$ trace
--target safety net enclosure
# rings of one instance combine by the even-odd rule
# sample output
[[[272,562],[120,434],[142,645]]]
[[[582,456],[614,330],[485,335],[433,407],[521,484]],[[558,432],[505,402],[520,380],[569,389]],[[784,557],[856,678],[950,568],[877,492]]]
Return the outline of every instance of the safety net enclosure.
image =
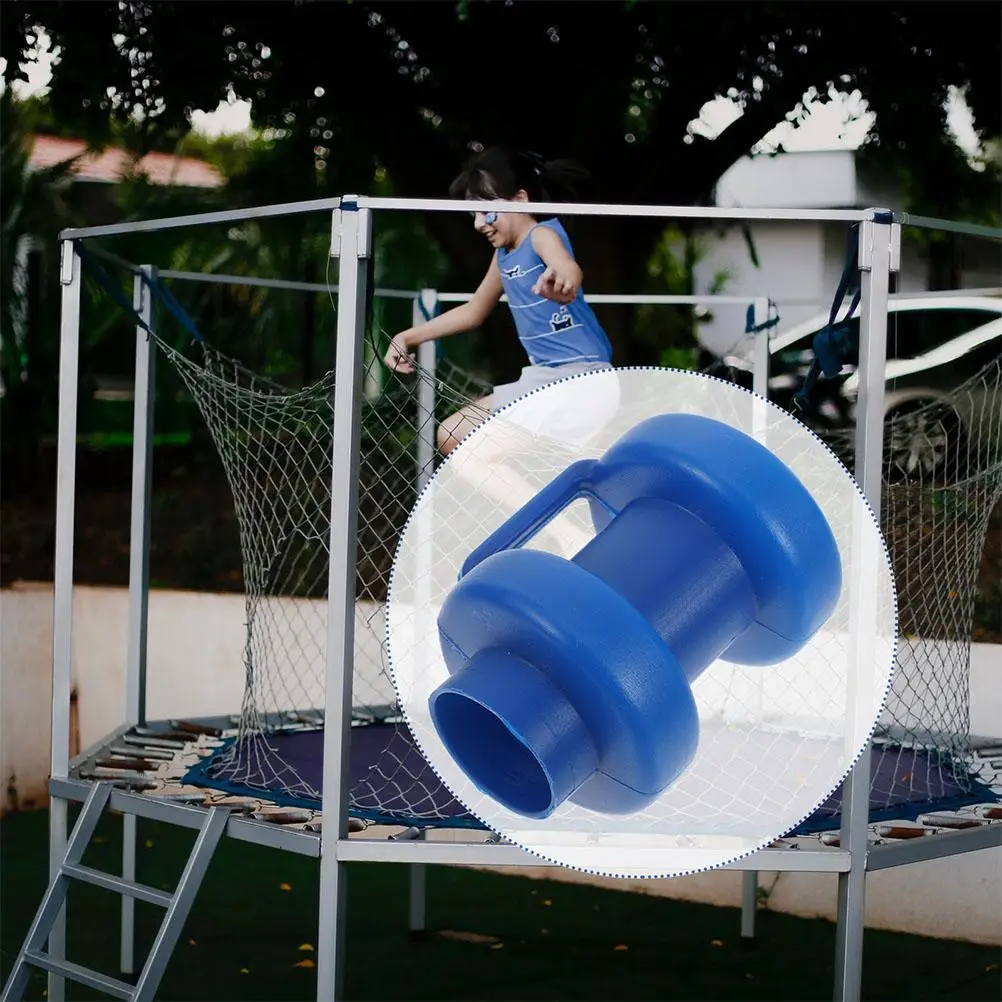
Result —
[[[159,349],[176,369],[204,419],[227,477],[239,526],[246,601],[245,693],[237,724],[211,756],[199,760],[184,776],[187,783],[315,811],[321,809],[322,739],[326,647],[334,370],[306,386],[288,387],[246,368],[205,341],[182,352],[154,333]],[[894,415],[887,423],[880,519],[888,543],[898,591],[900,633],[892,692],[875,736],[869,804],[871,819],[904,818],[986,800],[998,779],[990,760],[980,758],[969,733],[969,669],[975,586],[988,526],[1001,492],[999,356],[935,402]],[[365,383],[376,387],[362,402],[353,678],[350,812],[361,819],[419,826],[480,826],[444,787],[417,749],[396,702],[386,657],[385,604],[393,558],[409,513],[436,465],[435,426],[444,416],[479,399],[489,389],[483,380],[442,359],[418,367],[414,377],[386,379],[380,371],[382,347],[373,339],[366,353]],[[837,790],[798,831],[838,828],[841,795]],[[818,431],[851,469],[852,430]],[[169,312],[178,301],[169,293],[162,297]],[[558,468],[561,457],[538,456]]]

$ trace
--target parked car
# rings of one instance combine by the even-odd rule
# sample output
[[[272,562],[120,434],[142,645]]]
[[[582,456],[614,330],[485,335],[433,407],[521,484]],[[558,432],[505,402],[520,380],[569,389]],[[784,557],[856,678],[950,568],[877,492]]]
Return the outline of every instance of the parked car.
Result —
[[[1002,432],[1002,400],[997,373],[978,381],[976,377],[1002,358],[1002,296],[949,294],[895,295],[889,298],[885,376],[885,466],[902,477],[919,473],[927,477],[941,475],[948,456],[969,456],[971,451],[998,450]],[[813,339],[829,321],[827,311],[770,338],[769,399],[790,410],[794,396],[803,384],[813,358]],[[819,380],[806,421],[822,433],[853,427],[860,378],[855,366],[845,365],[836,380]],[[722,360],[731,379],[749,388],[752,384],[752,342],[748,338],[740,349]],[[859,316],[851,321],[858,335]],[[979,456],[994,462],[1002,456]],[[975,380],[958,394],[958,387]]]

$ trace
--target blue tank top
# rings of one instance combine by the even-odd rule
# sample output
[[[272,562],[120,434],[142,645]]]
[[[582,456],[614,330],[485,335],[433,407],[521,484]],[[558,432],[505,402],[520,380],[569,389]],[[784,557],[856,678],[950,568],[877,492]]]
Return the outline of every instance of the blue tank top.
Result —
[[[497,259],[503,287],[514,321],[519,339],[532,365],[549,366],[585,362],[611,362],[611,344],[580,289],[573,303],[562,305],[534,294],[532,288],[547,267],[532,246],[531,231],[513,251],[499,250]],[[536,224],[550,228],[558,234],[567,252],[573,255],[569,237],[559,220],[551,219]]]

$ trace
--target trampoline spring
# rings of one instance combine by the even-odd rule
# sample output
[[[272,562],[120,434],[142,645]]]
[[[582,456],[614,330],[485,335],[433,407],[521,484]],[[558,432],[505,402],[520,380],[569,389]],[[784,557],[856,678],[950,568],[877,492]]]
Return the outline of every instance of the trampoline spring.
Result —
[[[421,838],[423,833],[422,829],[412,826],[397,834],[389,836],[388,841],[401,841],[416,840]]]
[[[144,780],[149,779],[144,770],[131,769],[115,767],[97,766],[85,773],[82,770],[80,774],[82,778],[131,778],[133,777]]]
[[[177,732],[182,732],[219,738],[224,734],[221,728],[178,720],[170,720],[170,725]]]
[[[954,815],[930,815],[921,815],[918,820],[920,824],[941,828],[958,829],[967,829],[975,827],[982,827],[984,822],[977,818]]]
[[[157,799],[168,801],[175,803],[193,803],[206,805],[206,799],[204,793],[198,792],[179,792],[177,793],[164,793],[157,796]]]
[[[879,825],[876,830],[878,836],[882,838],[901,839],[910,839],[922,837],[932,834],[930,830],[925,828],[913,826]]]
[[[164,760],[156,761],[144,758],[124,757],[113,757],[98,759],[94,764],[98,767],[139,772],[156,771]]]
[[[122,740],[127,744],[133,745],[147,749],[164,749],[183,750],[185,746],[186,742],[159,738],[148,737],[131,734],[122,735]]]
[[[176,742],[183,744],[188,744],[197,740],[198,735],[176,731],[157,730],[146,727],[137,726],[132,728],[131,733],[148,739],[160,740]]]
[[[208,807],[224,807],[233,813],[250,814],[261,809],[261,803],[258,801],[238,801],[228,802],[226,797],[213,799],[212,794],[205,794],[205,805]]]
[[[295,711],[291,711],[285,715],[287,719],[296,723],[307,724],[316,727],[324,726],[324,718],[322,714],[314,713],[304,713]]]
[[[81,772],[78,777],[85,780],[110,782],[115,788],[125,788],[135,790],[150,790],[159,789],[160,785],[157,781],[139,776],[132,778],[127,775],[99,775],[98,772],[113,772],[113,770],[95,770],[95,772]]]
[[[156,748],[146,748],[143,752],[143,758],[150,760],[158,760],[164,762],[172,762],[175,756],[174,752]],[[136,757],[136,747],[129,748],[114,746],[110,748],[108,753],[112,755],[120,755],[124,757]]]
[[[313,821],[313,812],[308,810],[291,808],[282,810],[268,811],[255,810],[251,816],[256,820],[280,825],[297,824]]]

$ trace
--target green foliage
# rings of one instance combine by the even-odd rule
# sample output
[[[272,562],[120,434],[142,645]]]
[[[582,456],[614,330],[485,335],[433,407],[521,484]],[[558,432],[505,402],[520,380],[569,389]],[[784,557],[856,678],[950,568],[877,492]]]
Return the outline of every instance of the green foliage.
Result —
[[[133,150],[173,149],[188,132],[191,108],[213,109],[228,96],[252,100],[255,126],[282,134],[270,152],[229,139],[210,154],[232,180],[261,202],[378,188],[376,173],[382,167],[400,195],[441,196],[461,161],[475,145],[503,142],[579,159],[594,173],[594,194],[606,201],[690,204],[708,199],[717,178],[785,116],[796,115],[809,91],[856,90],[878,115],[873,149],[899,151],[924,178],[917,200],[939,192],[947,217],[961,211],[966,188],[938,188],[939,162],[931,145],[944,131],[943,98],[950,86],[964,87],[982,137],[1002,135],[1002,101],[996,72],[1002,58],[1000,7],[956,0],[946,18],[938,4],[893,2],[867,8],[866,30],[852,30],[841,5],[810,2],[692,4],[681,18],[679,5],[611,1],[572,5],[545,0],[441,4],[260,2],[249,4],[199,2],[196,28],[190,3],[91,2],[82,18],[78,3],[22,0],[8,4],[0,41],[9,80],[30,50],[34,25],[44,26],[62,53],[51,82],[53,115],[87,137],[114,134]],[[590,289],[633,289],[662,232],[637,220],[582,220],[575,238]],[[444,284],[474,288],[486,263],[467,222],[447,213],[424,216],[425,232],[445,251]],[[728,96],[742,108],[742,116],[712,140],[689,124],[715,95]],[[615,338],[624,364],[647,352],[644,336],[625,310]],[[510,352],[496,352],[494,362],[515,365],[518,345],[510,338]],[[510,81],[496,73],[492,57],[516,67]],[[188,139],[185,148],[196,152],[202,141]]]
[[[637,307],[635,319],[637,338],[650,346],[660,365],[673,368],[694,369],[697,363],[697,328],[699,321],[710,322],[713,316],[705,308],[686,306],[645,305]],[[705,241],[693,233],[691,228],[672,225],[664,230],[647,263],[643,293],[653,295],[679,295],[690,296],[695,294],[694,271],[699,262],[705,259],[707,252]],[[711,295],[722,295],[731,276],[727,270],[720,270],[714,276],[706,292]]]

